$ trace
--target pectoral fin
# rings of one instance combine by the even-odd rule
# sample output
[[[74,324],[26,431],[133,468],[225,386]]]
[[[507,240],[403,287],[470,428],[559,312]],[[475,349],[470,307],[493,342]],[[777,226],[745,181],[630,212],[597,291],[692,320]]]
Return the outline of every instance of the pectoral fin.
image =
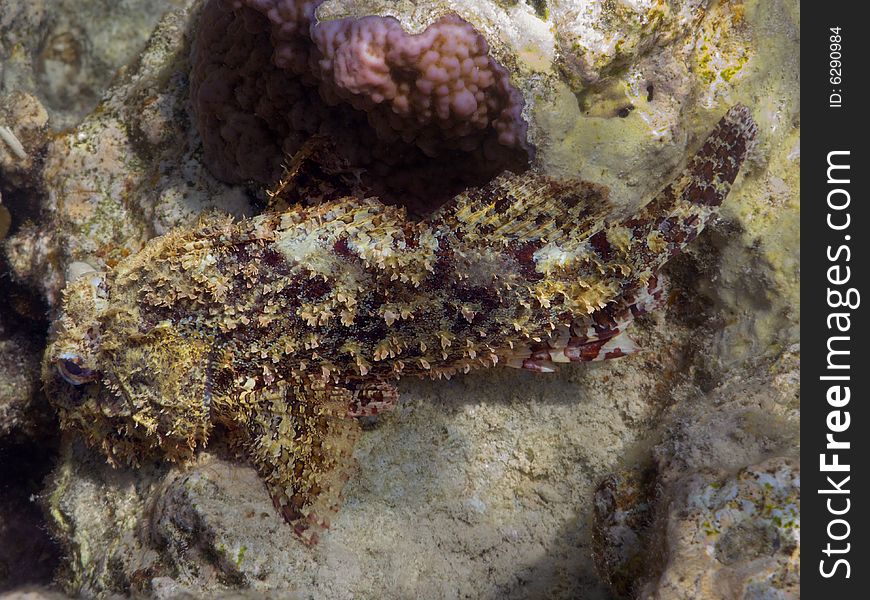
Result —
[[[352,455],[360,430],[356,420],[348,416],[348,407],[353,399],[351,391],[317,381],[297,385],[281,385],[261,392],[259,406],[250,423],[249,454],[266,485],[276,509],[299,537],[309,544],[315,544],[323,530],[329,527],[331,517],[340,506],[341,492],[352,465]]]

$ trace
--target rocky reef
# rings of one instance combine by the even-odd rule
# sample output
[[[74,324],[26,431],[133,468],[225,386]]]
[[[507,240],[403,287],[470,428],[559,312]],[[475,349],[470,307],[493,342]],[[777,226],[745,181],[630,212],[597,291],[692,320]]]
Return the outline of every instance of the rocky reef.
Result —
[[[280,592],[288,597],[799,598],[799,436],[799,6],[791,0],[731,2],[588,2],[577,0],[264,1],[18,1],[0,4],[0,454],[28,467],[11,472],[0,494],[0,537],[36,540],[24,559],[0,554],[0,591],[34,584],[85,597],[266,597]],[[50,402],[40,391],[39,363],[67,281],[86,270],[110,268],[142,249],[147,240],[216,212],[245,218],[267,210],[284,169],[313,139],[328,138],[330,160],[288,182],[319,197],[378,195],[423,214],[466,185],[485,183],[503,168],[534,170],[559,179],[579,177],[608,188],[618,214],[631,215],[671,179],[729,106],[748,105],[758,124],[758,140],[717,221],[664,270],[672,285],[667,308],[635,323],[641,354],[593,365],[566,365],[552,375],[493,369],[444,381],[401,381],[402,402],[392,413],[365,421],[342,509],[317,547],[308,548],[282,523],[254,469],[236,461],[218,436],[187,465],[153,461],[117,470],[74,435],[59,435]],[[15,579],[22,560],[38,565],[32,579]]]

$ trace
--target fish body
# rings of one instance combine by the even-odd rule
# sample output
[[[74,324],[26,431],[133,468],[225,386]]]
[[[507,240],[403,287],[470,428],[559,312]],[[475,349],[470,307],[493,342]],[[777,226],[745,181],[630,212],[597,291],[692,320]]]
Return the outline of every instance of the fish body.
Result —
[[[44,379],[66,429],[78,429],[114,463],[134,463],[151,453],[182,461],[207,443],[215,425],[223,425],[236,449],[259,469],[278,511],[304,540],[314,542],[336,508],[359,428],[354,418],[387,410],[397,402],[396,379],[403,376],[441,377],[500,364],[537,371],[552,371],[558,363],[618,358],[635,350],[624,330],[636,316],[654,309],[662,299],[661,266],[697,236],[725,198],[755,135],[755,126],[745,107],[731,108],[676,180],[631,219],[612,219],[606,188],[580,181],[556,182],[531,171],[521,175],[503,174],[485,187],[462,193],[424,221],[410,220],[402,209],[371,200],[348,198],[238,221],[211,215],[192,228],[171,231],[105,273],[89,273],[67,285],[57,334],[45,357]]]

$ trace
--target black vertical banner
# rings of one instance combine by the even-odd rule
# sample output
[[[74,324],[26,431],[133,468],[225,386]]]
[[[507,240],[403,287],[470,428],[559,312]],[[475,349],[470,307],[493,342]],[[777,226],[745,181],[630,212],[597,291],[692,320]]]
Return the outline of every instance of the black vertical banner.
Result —
[[[870,372],[868,322],[870,305],[870,218],[868,187],[870,176],[867,147],[868,98],[865,92],[870,52],[870,36],[860,13],[864,3],[840,2],[803,2],[801,49],[802,156],[801,161],[802,247],[802,360],[801,364],[802,452],[801,586],[804,598],[867,599],[870,586],[870,467]]]

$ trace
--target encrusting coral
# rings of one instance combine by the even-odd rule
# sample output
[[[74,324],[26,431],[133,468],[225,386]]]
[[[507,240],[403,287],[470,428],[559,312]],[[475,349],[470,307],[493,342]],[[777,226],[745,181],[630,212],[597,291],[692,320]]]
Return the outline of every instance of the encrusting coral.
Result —
[[[438,377],[500,363],[538,371],[553,371],[555,363],[620,357],[635,349],[623,332],[635,315],[655,308],[662,296],[658,273],[662,265],[696,237],[726,197],[757,129],[745,106],[731,108],[681,174],[636,216],[612,221],[605,188],[584,182],[558,183],[535,172],[501,176],[487,186],[459,194],[423,223],[407,219],[405,210],[351,198],[235,222],[229,218],[206,218],[198,227],[173,230],[106,272],[85,272],[67,287],[57,335],[46,354],[43,377],[66,429],[78,429],[114,463],[135,462],[152,453],[182,460],[207,443],[215,425],[225,426],[235,447],[256,465],[280,513],[304,540],[316,542],[338,500],[359,428],[354,418],[391,408],[398,397],[393,381],[403,375]]]
[[[271,186],[280,175],[283,157],[295,154],[312,135],[329,136],[339,154],[357,171],[367,191],[389,201],[400,198],[402,202],[445,200],[469,185],[484,183],[504,169],[524,170],[533,151],[526,139],[527,125],[522,116],[523,97],[511,84],[508,71],[489,56],[487,41],[468,23],[455,15],[446,15],[415,36],[406,32],[395,18],[372,16],[317,22],[313,13],[323,0],[234,1],[213,0],[204,7],[193,52],[191,95],[198,128],[203,138],[206,162],[217,177],[229,182],[252,180]]]

